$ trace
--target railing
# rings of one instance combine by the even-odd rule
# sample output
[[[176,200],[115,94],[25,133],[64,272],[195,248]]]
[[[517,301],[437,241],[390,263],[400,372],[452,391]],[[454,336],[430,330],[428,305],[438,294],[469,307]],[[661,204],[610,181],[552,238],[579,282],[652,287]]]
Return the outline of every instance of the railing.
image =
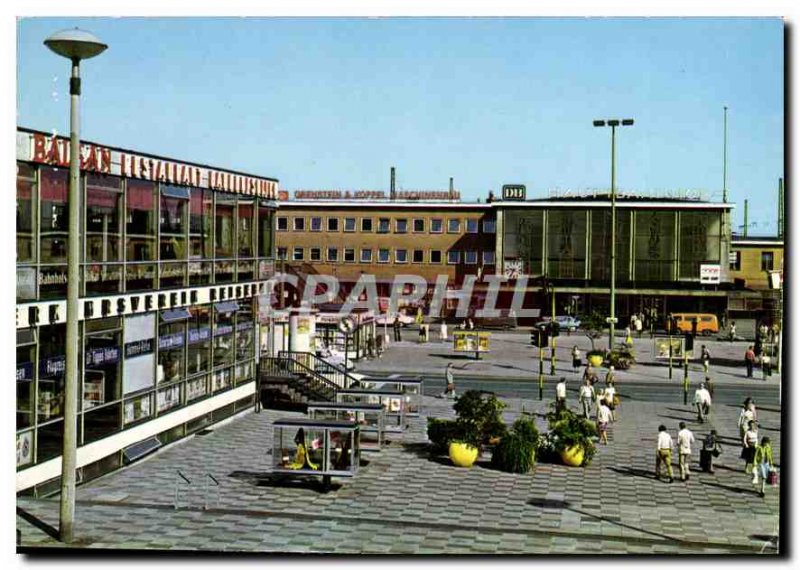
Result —
[[[175,490],[174,507],[176,511],[179,507],[179,491],[182,484],[186,484],[188,490],[192,483],[180,470],[177,470],[176,473],[177,474],[175,486]],[[189,503],[187,499],[187,507]]]
[[[213,484],[216,488],[216,504],[218,508],[220,500],[220,485],[218,480],[214,476],[209,473],[206,473],[204,478],[205,482],[204,491],[204,503],[203,510],[208,510],[208,496],[209,484]]]
[[[301,384],[304,389],[309,392],[313,399],[331,401],[335,400],[335,395],[339,388],[336,384],[303,363],[292,358],[269,357],[261,359],[262,366],[261,375],[285,376],[290,384]]]
[[[285,358],[299,361],[334,383],[340,389],[346,389],[358,383],[358,379],[353,376],[343,368],[331,363],[311,352],[297,351],[279,351],[278,358]]]
[[[203,501],[203,510],[208,510],[209,486],[212,485],[216,488],[216,505],[219,506],[220,498],[220,482],[211,473],[205,473],[204,478]],[[175,491],[174,506],[175,510],[179,510],[179,494],[181,486],[185,486],[188,496],[188,492],[194,482],[179,470],[176,471]],[[191,507],[188,497],[186,501],[186,507]]]

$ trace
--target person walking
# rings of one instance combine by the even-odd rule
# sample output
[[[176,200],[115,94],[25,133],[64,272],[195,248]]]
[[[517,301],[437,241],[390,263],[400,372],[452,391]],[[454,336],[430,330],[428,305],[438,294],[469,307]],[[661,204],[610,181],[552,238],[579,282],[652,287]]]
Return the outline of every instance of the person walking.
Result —
[[[745,353],[744,357],[747,374],[746,372],[746,378],[753,378],[753,369],[756,361],[756,357],[752,345],[749,345]]]
[[[661,466],[665,464],[669,483],[673,483],[673,472],[671,462],[671,451],[673,446],[673,442],[672,438],[667,431],[667,429],[663,424],[658,427],[659,431],[657,441],[655,476],[656,479],[660,479]]]
[[[729,341],[732,342],[736,339],[736,325],[735,321],[731,321],[730,326],[729,337]]]
[[[393,323],[394,339],[395,342],[401,342],[401,325],[399,315],[396,315]]]
[[[701,357],[703,364],[705,378],[709,378],[710,358],[710,353],[708,349],[705,345],[701,345]]]
[[[607,435],[608,425],[611,418],[611,410],[606,406],[604,402],[601,402],[600,406],[597,412],[597,426],[600,442],[607,446],[608,442]]]
[[[771,358],[766,350],[762,352],[761,359],[762,376],[762,380],[766,381],[767,377],[771,377]]]
[[[688,481],[690,476],[689,471],[689,462],[691,454],[691,446],[695,441],[694,435],[687,427],[685,422],[679,422],[679,431],[677,435],[677,441],[679,460],[679,465],[681,480],[684,481]]]
[[[641,338],[642,334],[643,324],[641,316],[637,316],[634,323],[634,327],[636,331],[638,338]]]
[[[627,326],[625,330],[625,344],[630,348],[632,348],[633,344],[633,340],[630,326]]]
[[[619,400],[616,391],[612,375],[612,378],[607,380],[604,392],[604,402],[609,409],[611,414],[611,421],[616,421],[617,417],[616,409]]]
[[[589,379],[584,379],[583,384],[579,391],[579,400],[581,404],[584,418],[589,419],[591,407],[596,397],[595,391]]]
[[[583,375],[583,379],[589,379],[593,386],[597,381],[597,375],[593,368],[588,361]]]
[[[709,412],[710,412],[711,400],[711,396],[704,383],[701,383],[695,393],[694,398],[694,402],[697,413],[697,419],[700,423],[704,423]]]
[[[448,332],[447,325],[444,319],[442,319],[440,325],[440,340],[444,342],[446,342],[448,338]]]
[[[758,432],[755,421],[750,421],[744,435],[742,442],[742,449],[741,458],[745,460],[745,473],[749,474],[753,472],[753,468],[755,460],[755,454],[758,441]]]
[[[446,385],[445,390],[441,396],[441,397],[445,398],[446,397],[455,398],[455,392],[454,375],[452,370],[453,366],[453,363],[448,363],[446,368],[445,375],[445,379]]]
[[[555,402],[556,406],[556,413],[566,408],[566,378],[562,377],[559,381],[556,386],[556,398]]]
[[[612,365],[610,365],[604,380],[606,385],[613,384],[615,381],[615,367]]]
[[[741,409],[738,421],[738,425],[740,433],[740,439],[744,437],[744,434],[747,429],[749,422],[753,421],[757,421],[757,413],[753,399],[749,397],[745,399],[745,400]]]
[[[574,345],[572,349],[572,363],[574,371],[576,375],[581,365],[581,353],[577,346],[578,345]]]
[[[716,430],[712,430],[706,437],[703,442],[703,446],[700,453],[700,466],[702,471],[714,474],[713,463],[713,459],[721,454],[722,450],[718,439]]]
[[[757,485],[760,476],[760,490],[759,494],[762,499],[765,495],[765,488],[769,475],[770,471],[774,470],[773,453],[770,438],[766,436],[762,438],[760,445],[756,447],[754,458],[754,476],[752,482]]]

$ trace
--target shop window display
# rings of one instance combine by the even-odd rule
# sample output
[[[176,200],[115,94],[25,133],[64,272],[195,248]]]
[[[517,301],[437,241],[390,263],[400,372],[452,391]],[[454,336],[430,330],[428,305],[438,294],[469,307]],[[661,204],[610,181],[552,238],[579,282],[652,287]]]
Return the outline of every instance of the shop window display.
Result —
[[[229,365],[233,363],[234,350],[234,318],[235,312],[232,308],[235,304],[231,305],[226,303],[218,303],[215,307],[213,337],[213,363],[215,368]]]
[[[208,306],[194,306],[189,309],[190,313],[190,318],[188,322],[187,370],[188,375],[192,375],[208,371],[209,366],[211,339],[211,333],[210,310]]]
[[[37,405],[38,423],[49,421],[63,416],[63,408],[65,380],[66,324],[39,327],[40,340],[39,353],[39,363],[38,400]]]
[[[35,328],[17,331],[16,364],[17,399],[16,404],[16,421],[17,429],[31,427],[34,422],[34,389],[36,353],[35,338]]]

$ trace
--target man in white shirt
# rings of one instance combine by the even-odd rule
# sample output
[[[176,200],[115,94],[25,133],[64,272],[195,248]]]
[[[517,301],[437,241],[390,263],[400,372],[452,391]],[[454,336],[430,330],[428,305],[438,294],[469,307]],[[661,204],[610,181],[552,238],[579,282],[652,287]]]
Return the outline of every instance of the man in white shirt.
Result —
[[[566,408],[566,378],[562,377],[559,381],[556,386],[556,412]]]
[[[660,425],[657,441],[657,448],[655,474],[656,478],[660,480],[660,472],[662,464],[666,465],[666,467],[668,478],[668,483],[673,483],[673,472],[671,464],[671,450],[673,446],[673,441],[666,428],[664,425]]]
[[[695,439],[693,434],[686,426],[685,422],[680,422],[679,426],[680,430],[677,435],[677,439],[679,458],[679,465],[681,476],[681,480],[685,481],[689,480],[689,470],[688,463],[691,453],[691,446]]]
[[[590,415],[590,410],[592,403],[595,399],[596,396],[595,391],[589,379],[587,377],[581,387],[579,393],[579,399],[582,406],[583,414],[584,418],[589,419]]]
[[[600,441],[606,446],[608,443],[607,434],[608,424],[611,419],[611,411],[603,401],[597,411],[597,427],[599,434]]]
[[[695,391],[694,402],[697,412],[697,420],[702,423],[706,421],[706,416],[710,410],[711,402],[711,397],[710,393],[706,388],[705,383],[701,383],[699,388]]]

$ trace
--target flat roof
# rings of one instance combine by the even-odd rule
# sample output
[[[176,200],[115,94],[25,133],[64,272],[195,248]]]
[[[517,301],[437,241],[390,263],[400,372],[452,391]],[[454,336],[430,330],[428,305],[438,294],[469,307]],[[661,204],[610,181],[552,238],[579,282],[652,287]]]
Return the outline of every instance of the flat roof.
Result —
[[[736,206],[731,203],[707,202],[684,200],[637,200],[633,201],[622,199],[616,199],[616,208],[655,209],[732,209]],[[517,208],[611,208],[611,201],[607,199],[599,200],[575,200],[543,199],[541,200],[519,201],[498,201],[490,202],[491,206],[510,209]]]

